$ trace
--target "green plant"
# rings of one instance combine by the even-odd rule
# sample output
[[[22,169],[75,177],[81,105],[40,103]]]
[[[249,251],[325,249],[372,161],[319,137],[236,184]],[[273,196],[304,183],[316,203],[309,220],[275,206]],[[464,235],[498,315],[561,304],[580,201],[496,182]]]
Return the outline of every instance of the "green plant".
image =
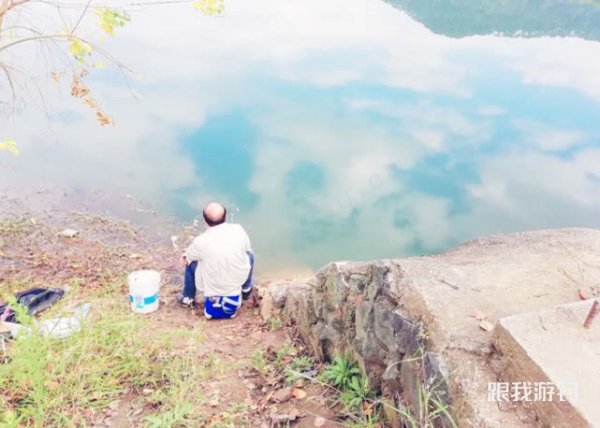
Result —
[[[300,357],[297,357],[293,359],[289,367],[286,367],[284,375],[285,380],[287,384],[292,384],[298,380],[304,378],[302,373],[310,369],[314,366],[314,359],[309,356],[304,356]]]
[[[204,382],[220,370],[220,361],[213,355],[199,362],[194,348],[185,348],[175,353],[165,352],[163,335],[173,335],[173,330],[148,333],[150,329],[147,319],[133,315],[112,296],[105,300],[96,300],[92,308],[97,308],[83,324],[81,331],[63,340],[47,338],[35,332],[35,324],[14,301],[10,302],[20,321],[31,326],[32,334],[20,334],[7,349],[4,364],[0,364],[0,426],[88,426],[96,413],[128,394],[132,404],[140,408],[149,405],[155,412],[145,418],[145,424],[150,427],[198,426],[203,416],[201,410]],[[142,394],[143,390],[154,391],[148,394]]]
[[[378,427],[380,419],[380,407],[381,402],[377,399],[377,391],[372,390],[368,384],[368,379],[355,362],[348,356],[336,356],[333,361],[325,370],[322,374],[322,378],[336,391],[336,395],[335,402],[343,408],[346,416],[350,421],[350,426],[357,427]]]
[[[267,362],[265,358],[265,356],[264,351],[259,349],[253,352],[250,359],[250,365],[263,375],[266,374]]]
[[[352,376],[348,388],[340,393],[339,399],[346,411],[355,411],[360,410],[363,404],[375,396],[374,392],[369,388],[367,378],[361,374],[356,376]]]
[[[274,364],[279,365],[288,357],[292,357],[297,355],[298,351],[291,342],[287,342],[279,348],[275,353],[275,357]]]
[[[281,319],[276,317],[271,317],[267,322],[267,326],[270,331],[281,329],[283,327],[283,323]]]
[[[144,420],[146,428],[170,428],[180,426],[187,426],[186,419],[186,415],[190,412],[192,405],[187,401],[176,404],[175,408],[171,411],[156,415],[149,415]]]
[[[21,218],[15,219],[8,219],[0,221],[0,236],[11,238],[15,238],[20,236],[27,232],[31,229],[32,223],[22,216]]]
[[[350,389],[353,378],[361,376],[361,372],[357,365],[347,356],[335,356],[332,364],[328,365],[323,374],[324,380],[334,387],[342,391],[346,391]]]
[[[358,415],[353,418],[352,422],[348,424],[348,427],[353,428],[381,428],[382,426],[381,422],[381,418],[378,413],[373,414],[366,414]]]
[[[7,302],[11,310],[14,311],[16,321],[22,325],[28,327],[32,326],[34,321],[33,317],[29,315],[29,311],[28,308],[18,302],[16,297],[12,296],[7,297]]]
[[[406,406],[401,406],[397,408],[392,407],[400,416],[405,425],[414,428],[432,428],[439,426],[439,422],[445,422],[456,428],[457,426],[446,404],[441,400],[439,391],[440,383],[434,383],[429,386],[420,386],[418,390],[418,395],[417,412]]]

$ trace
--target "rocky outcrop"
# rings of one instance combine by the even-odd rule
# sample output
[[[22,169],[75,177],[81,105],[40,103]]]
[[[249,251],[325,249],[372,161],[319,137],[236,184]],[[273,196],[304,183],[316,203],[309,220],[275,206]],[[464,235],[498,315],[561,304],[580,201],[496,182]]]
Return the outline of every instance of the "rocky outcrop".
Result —
[[[405,403],[419,414],[419,390],[432,392],[448,406],[459,426],[499,427],[504,426],[537,426],[537,415],[517,403],[500,403],[488,400],[488,385],[506,377],[502,356],[493,346],[491,329],[500,318],[576,300],[580,289],[591,295],[596,292],[596,280],[600,275],[600,231],[587,229],[564,229],[490,237],[469,242],[442,255],[370,262],[338,262],[327,265],[312,278],[292,283],[272,283],[263,289],[263,315],[267,317],[274,311],[296,324],[298,332],[311,352],[320,359],[326,360],[337,354],[351,353],[367,374],[371,386],[380,390],[385,398],[395,405]],[[390,425],[399,425],[390,411]],[[449,425],[449,421],[438,420],[436,424]]]

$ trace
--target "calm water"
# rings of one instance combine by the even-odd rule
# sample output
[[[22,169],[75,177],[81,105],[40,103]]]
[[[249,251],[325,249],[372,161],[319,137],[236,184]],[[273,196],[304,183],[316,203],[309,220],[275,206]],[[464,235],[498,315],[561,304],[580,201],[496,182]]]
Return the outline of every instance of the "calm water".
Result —
[[[600,227],[600,7],[591,4],[542,1],[500,2],[507,7],[483,7],[490,2],[471,2],[475,6],[463,10],[439,1],[319,0],[255,2],[228,0],[226,17],[211,19],[192,13],[188,4],[133,9],[134,21],[105,46],[135,72],[125,77],[111,69],[95,71],[89,82],[100,104],[116,118],[116,127],[98,128],[91,113],[70,97],[68,84],[48,85],[49,120],[39,109],[27,108],[20,113],[14,126],[2,125],[22,146],[19,158],[0,153],[0,187],[28,185],[96,188],[130,194],[154,203],[159,211],[189,222],[208,199],[221,199],[248,229],[263,266],[300,265],[318,266],[333,259],[368,259],[436,252],[478,235],[538,228],[573,226]]]

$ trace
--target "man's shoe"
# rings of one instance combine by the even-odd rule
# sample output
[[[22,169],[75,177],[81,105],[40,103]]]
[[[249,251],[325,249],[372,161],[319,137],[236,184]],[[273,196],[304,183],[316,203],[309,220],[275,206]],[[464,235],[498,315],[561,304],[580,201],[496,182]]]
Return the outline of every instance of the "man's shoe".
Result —
[[[195,307],[195,303],[193,298],[185,297],[182,293],[178,293],[176,297],[176,300],[178,304],[184,307],[192,309]]]

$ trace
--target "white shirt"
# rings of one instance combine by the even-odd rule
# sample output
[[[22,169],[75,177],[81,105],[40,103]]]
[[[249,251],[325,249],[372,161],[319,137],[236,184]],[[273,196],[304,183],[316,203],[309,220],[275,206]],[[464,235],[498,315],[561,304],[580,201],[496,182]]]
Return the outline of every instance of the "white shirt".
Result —
[[[228,223],[223,223],[216,226],[209,227],[205,232],[195,238],[184,254],[188,262],[198,261],[195,276],[197,291],[204,292],[205,297],[222,296],[232,296],[241,294],[242,284],[246,281],[250,271],[250,263],[248,252],[252,252],[249,238],[242,226],[238,224]]]

